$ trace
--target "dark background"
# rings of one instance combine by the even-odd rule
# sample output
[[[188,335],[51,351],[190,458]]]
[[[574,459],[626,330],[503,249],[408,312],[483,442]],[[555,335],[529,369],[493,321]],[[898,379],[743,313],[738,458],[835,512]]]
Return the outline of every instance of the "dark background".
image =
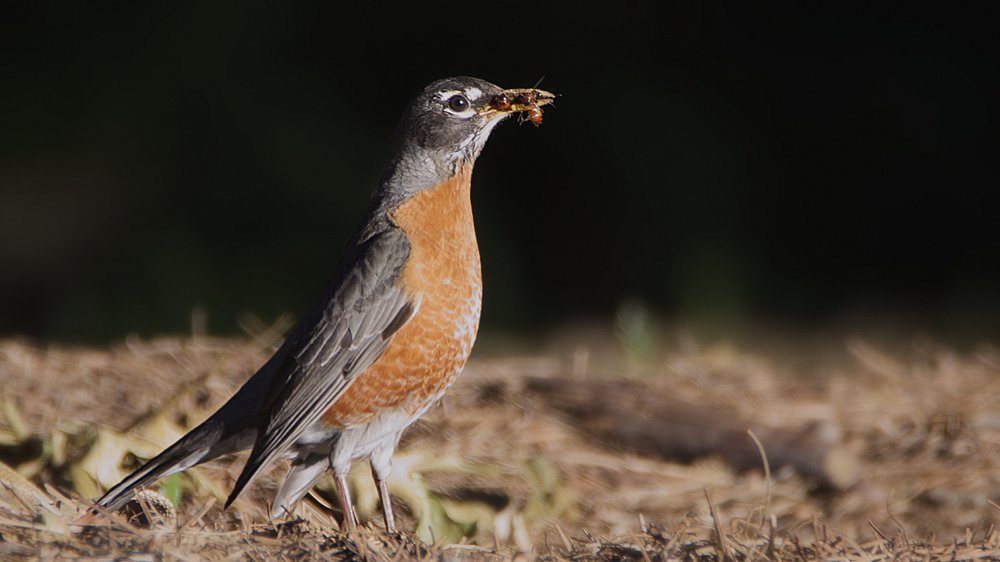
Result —
[[[0,334],[99,344],[134,332],[146,336],[190,331],[192,309],[206,312],[210,334],[235,334],[240,314],[248,311],[269,322],[286,310],[299,315],[317,298],[346,240],[357,225],[382,166],[399,112],[411,95],[434,78],[473,74],[508,87],[541,86],[564,95],[539,129],[509,122],[496,130],[477,167],[473,197],[486,276],[484,330],[527,335],[590,317],[609,321],[623,302],[641,302],[663,319],[738,336],[764,324],[809,328],[895,326],[960,343],[996,337],[1000,331],[1000,235],[997,230],[1000,59],[995,56],[996,14],[948,5],[920,14],[907,4],[821,10],[792,3],[649,3],[621,1],[590,10],[578,6],[523,3],[422,3],[404,8],[370,2],[352,5],[324,2],[161,5],[125,1],[98,9],[86,2],[56,9],[29,2],[5,7],[0,28]]]

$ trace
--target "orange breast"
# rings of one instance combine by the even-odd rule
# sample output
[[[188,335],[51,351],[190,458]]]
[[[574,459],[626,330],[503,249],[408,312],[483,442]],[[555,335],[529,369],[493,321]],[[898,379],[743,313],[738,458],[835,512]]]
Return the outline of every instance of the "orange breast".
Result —
[[[322,420],[335,427],[346,427],[364,424],[383,411],[401,409],[410,413],[417,412],[442,394],[462,369],[472,349],[480,319],[482,287],[480,258],[474,228],[470,198],[471,172],[470,166],[443,184],[419,192],[390,213],[391,220],[406,233],[411,244],[410,258],[402,273],[400,282],[419,305],[414,317],[397,332],[384,353],[367,371],[362,374],[324,415]]]

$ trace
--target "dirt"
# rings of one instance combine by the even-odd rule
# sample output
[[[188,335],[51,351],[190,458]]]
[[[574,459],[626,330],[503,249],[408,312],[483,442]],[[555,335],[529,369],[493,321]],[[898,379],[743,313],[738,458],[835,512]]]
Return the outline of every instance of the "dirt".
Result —
[[[85,526],[75,519],[92,497],[209,414],[264,361],[288,325],[279,324],[246,339],[193,338],[129,339],[104,350],[39,344],[18,340],[0,341],[0,463],[0,559],[26,559],[62,557],[160,559],[360,559],[525,560],[1000,559],[1000,541],[994,527],[1000,519],[1000,351],[987,345],[962,353],[922,340],[890,353],[860,339],[828,343],[835,352],[807,364],[773,352],[751,351],[728,345],[699,345],[689,339],[666,343],[640,358],[623,351],[610,334],[533,355],[476,357],[445,400],[405,435],[390,484],[403,533],[390,537],[381,530],[375,491],[363,462],[350,479],[366,528],[352,534],[339,531],[336,496],[328,479],[286,520],[269,522],[265,508],[285,468],[279,465],[253,484],[229,511],[220,509],[245,456],[220,459],[168,480],[159,490],[167,507],[140,504],[137,519],[108,514]],[[676,450],[621,432],[623,411],[641,431],[663,421],[660,408],[673,411],[698,447]]]

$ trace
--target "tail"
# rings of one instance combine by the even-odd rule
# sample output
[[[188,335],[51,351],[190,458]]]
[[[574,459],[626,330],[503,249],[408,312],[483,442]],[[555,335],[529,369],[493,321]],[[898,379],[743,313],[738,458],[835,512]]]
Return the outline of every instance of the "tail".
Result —
[[[226,437],[226,423],[215,418],[221,411],[196,428],[113,487],[96,502],[107,511],[116,511],[126,504],[132,497],[136,489],[147,485],[161,478],[213,459],[225,454],[249,448],[253,443],[256,432],[251,425]]]
[[[98,505],[109,511],[116,511],[129,501],[137,488],[147,485],[163,477],[176,473],[226,454],[248,449],[254,444],[257,434],[254,418],[259,403],[288,354],[287,341],[222,407],[200,425],[113,487],[97,501]]]

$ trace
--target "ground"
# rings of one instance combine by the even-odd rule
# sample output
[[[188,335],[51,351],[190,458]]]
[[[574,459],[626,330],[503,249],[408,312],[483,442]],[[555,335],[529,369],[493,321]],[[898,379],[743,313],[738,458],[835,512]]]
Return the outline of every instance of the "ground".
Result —
[[[245,456],[222,459],[165,480],[127,514],[103,515],[87,526],[75,520],[87,501],[210,413],[266,358],[288,326],[280,322],[243,339],[197,337],[125,340],[104,350],[14,340],[0,341],[0,559],[71,557],[198,560],[207,559],[420,559],[464,560],[867,559],[1000,559],[1000,539],[994,527],[1000,519],[1000,351],[986,344],[961,352],[920,338],[890,352],[866,340],[845,337],[823,343],[823,352],[704,343],[685,336],[653,345],[609,333],[565,334],[543,352],[482,354],[473,359],[444,402],[407,433],[395,461],[391,488],[403,533],[390,537],[381,530],[375,490],[361,462],[351,480],[366,527],[352,534],[339,531],[340,512],[328,480],[286,520],[269,522],[265,508],[285,467],[275,467],[226,511],[220,508]]]

